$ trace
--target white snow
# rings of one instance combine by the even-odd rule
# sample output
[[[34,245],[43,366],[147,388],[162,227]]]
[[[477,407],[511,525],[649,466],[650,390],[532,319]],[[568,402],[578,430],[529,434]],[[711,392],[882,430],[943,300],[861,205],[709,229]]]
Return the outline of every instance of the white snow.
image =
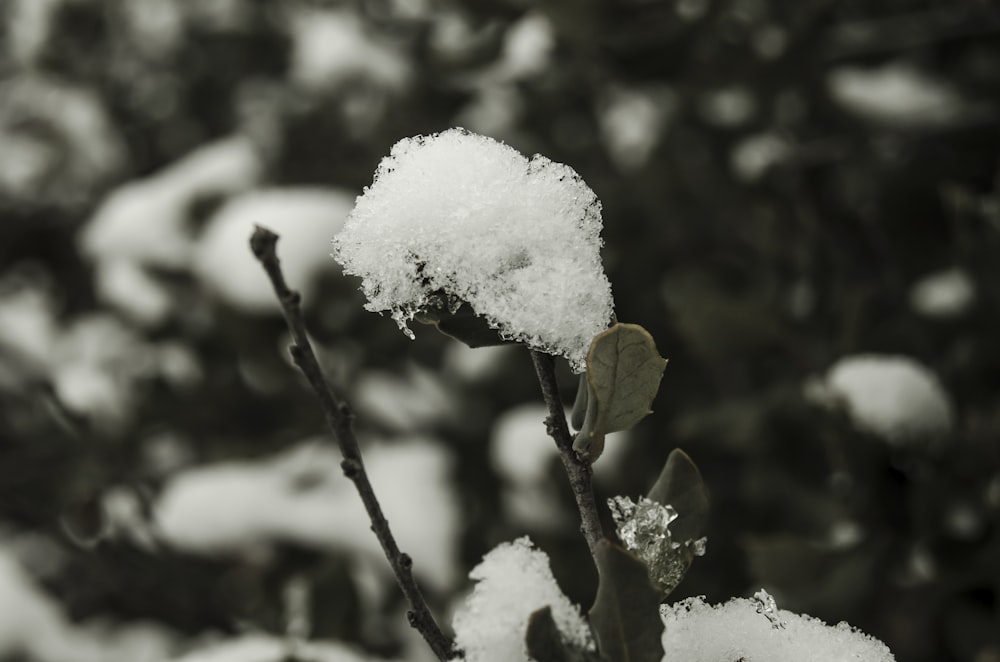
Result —
[[[210,644],[181,657],[175,658],[173,662],[274,662],[285,659],[290,652],[296,652],[296,659],[308,660],[312,662],[363,662],[371,659],[342,644],[331,642],[293,642],[269,635],[248,633],[240,636]]]
[[[927,318],[942,319],[951,319],[959,317],[969,310],[976,298],[975,284],[967,271],[959,268],[951,268],[926,275],[913,284],[909,293],[910,304],[914,311]]]
[[[675,92],[665,87],[632,88],[615,86],[607,90],[602,96],[599,112],[601,135],[611,158],[619,169],[625,172],[635,171],[645,165],[659,144],[667,121],[677,103]]]
[[[768,171],[768,169],[784,160],[790,155],[792,148],[789,142],[774,132],[764,132],[750,135],[742,139],[735,145],[730,153],[730,166],[733,172],[742,180],[746,182],[755,182]]]
[[[683,660],[687,662],[732,662],[739,660],[750,662],[892,662],[895,658],[884,643],[842,623],[832,627],[817,619],[783,610],[768,614],[767,601],[739,598],[717,606],[706,604],[702,598],[694,597],[660,608],[665,624],[663,643],[666,653],[664,660]]]
[[[209,221],[195,248],[193,261],[194,271],[208,288],[228,304],[250,313],[280,313],[280,306],[269,280],[261,266],[249,249],[249,239],[256,224],[271,230],[280,236],[277,249],[284,274],[290,286],[302,294],[304,303],[312,302],[319,273],[335,269],[325,238],[341,228],[354,203],[355,194],[338,189],[297,187],[255,190],[230,198]]]
[[[40,204],[76,205],[86,200],[122,168],[124,161],[124,146],[99,98],[91,90],[40,74],[29,73],[0,80],[0,142],[5,146],[0,152],[0,194],[16,201]]]
[[[864,68],[851,66],[843,66],[833,69],[827,76],[827,89],[834,102],[850,113],[872,122],[908,128],[947,123],[960,115],[964,106],[963,100],[950,86],[905,62],[888,62],[881,66]]]
[[[181,550],[208,555],[265,551],[274,542],[285,541],[322,549],[338,549],[382,560],[383,556],[360,499],[351,482],[342,475],[339,452],[328,443],[303,443],[280,455],[255,461],[229,461],[188,469],[169,480],[155,507],[155,520],[166,540]],[[448,587],[456,578],[458,517],[457,502],[449,483],[450,457],[440,443],[419,439],[380,444],[364,448],[365,463],[372,484],[401,548],[412,556],[416,573],[440,590]]]
[[[705,92],[697,100],[698,111],[703,120],[713,126],[724,128],[732,128],[740,126],[748,122],[757,111],[757,101],[750,88],[740,85],[729,85]]]
[[[40,588],[15,557],[0,546],[0,649],[0,659],[24,657],[39,662],[160,662],[166,658],[176,639],[176,635],[157,625],[146,623],[113,626],[109,624],[89,623],[79,626],[70,622],[60,604]]]
[[[251,187],[261,175],[262,163],[251,141],[243,136],[233,136],[204,146],[185,156],[154,176],[129,182],[111,193],[90,219],[79,240],[83,252],[95,260],[127,259],[143,264],[168,268],[185,268],[190,261],[193,243],[192,233],[187,226],[191,207],[199,198],[228,195]]]
[[[439,134],[402,139],[379,165],[374,182],[359,199],[343,230],[334,240],[335,255],[347,272],[361,277],[369,311],[391,311],[400,328],[412,337],[407,325],[415,314],[435,302],[439,291],[465,301],[503,333],[534,348],[566,357],[577,372],[582,372],[591,337],[607,328],[612,312],[611,290],[600,261],[601,206],[594,193],[571,168],[536,155],[530,161],[511,148],[489,138],[454,129]]]
[[[119,259],[111,258],[97,263],[95,273],[95,286],[99,300],[121,311],[130,319],[141,325],[155,326],[166,320],[173,308],[173,300],[168,290],[137,262],[129,259]]]
[[[494,548],[471,572],[469,577],[477,582],[471,594],[455,614],[453,622],[457,646],[465,650],[467,662],[515,662],[528,660],[525,641],[528,619],[533,612],[547,606],[551,607],[553,618],[560,631],[569,642],[583,648],[594,649],[588,625],[578,610],[560,590],[552,574],[548,555],[534,548],[527,536]]]
[[[545,429],[548,408],[539,402],[520,405],[507,410],[496,419],[490,438],[490,456],[492,467],[503,482],[501,499],[506,517],[515,524],[531,529],[553,529],[571,526],[579,515],[561,509],[558,491],[564,480],[562,466],[553,470],[553,465],[558,465],[558,448]],[[628,432],[617,432],[608,435],[605,452],[593,467],[595,480],[600,483],[607,480],[618,470],[627,442]]]
[[[410,362],[402,376],[386,371],[370,370],[363,373],[355,384],[352,400],[357,411],[363,419],[377,422],[398,433],[414,432],[425,430],[442,421],[455,420],[458,415],[457,396],[448,390],[438,375]]]
[[[335,89],[344,83],[360,77],[392,90],[404,88],[411,76],[410,65],[399,52],[375,39],[369,32],[361,18],[356,12],[345,9],[329,10],[301,8],[291,14],[292,59],[291,76],[294,81],[308,90]]]
[[[807,385],[807,397],[829,407],[843,407],[857,428],[882,437],[892,445],[947,435],[953,426],[954,415],[949,397],[936,376],[930,369],[910,357],[891,355],[866,354],[843,357],[829,369],[822,381]]]
[[[520,79],[537,75],[547,70],[555,45],[555,37],[553,27],[548,17],[542,11],[529,11],[509,26],[504,36],[499,66],[503,79]]]

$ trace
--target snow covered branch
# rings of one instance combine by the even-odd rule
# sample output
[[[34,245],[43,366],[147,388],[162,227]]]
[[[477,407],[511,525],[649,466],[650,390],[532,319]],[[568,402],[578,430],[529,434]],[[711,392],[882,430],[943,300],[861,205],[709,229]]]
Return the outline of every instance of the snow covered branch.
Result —
[[[250,240],[251,249],[265,270],[279,300],[293,340],[290,350],[293,360],[306,377],[319,400],[328,426],[339,446],[343,457],[341,466],[344,473],[355,485],[372,523],[372,527],[392,568],[400,588],[410,605],[408,616],[411,625],[420,632],[440,661],[455,657],[454,645],[438,625],[413,577],[411,558],[399,549],[367,475],[359,445],[352,426],[352,415],[349,405],[335,394],[326,382],[307,336],[300,308],[300,295],[287,286],[276,251],[277,235],[269,230],[257,226]]]

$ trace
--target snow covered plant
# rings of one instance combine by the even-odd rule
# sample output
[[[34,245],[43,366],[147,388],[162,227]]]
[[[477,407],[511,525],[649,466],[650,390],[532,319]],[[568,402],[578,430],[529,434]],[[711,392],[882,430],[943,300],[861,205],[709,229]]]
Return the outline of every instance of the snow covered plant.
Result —
[[[455,129],[434,135],[403,139],[391,149],[334,241],[334,254],[346,273],[360,277],[369,311],[389,312],[404,333],[414,339],[411,321],[423,322],[474,347],[517,342],[529,349],[548,412],[546,429],[555,442],[579,508],[582,531],[598,571],[597,597],[585,617],[563,594],[554,580],[547,556],[525,538],[497,547],[471,572],[478,585],[454,617],[454,641],[437,624],[412,577],[412,559],[400,551],[372,489],[352,426],[349,406],[329,389],[309,344],[299,308],[299,295],[287,286],[276,255],[277,235],[258,226],[251,239],[252,249],[271,279],[293,337],[292,356],[317,394],[344,459],[341,466],[361,496],[375,532],[411,609],[409,619],[439,659],[465,658],[471,662],[556,661],[655,662],[673,658],[664,622],[686,622],[691,629],[712,618],[686,618],[685,613],[709,613],[713,608],[691,604],[661,611],[661,603],[681,580],[695,557],[704,553],[708,497],[698,468],[682,450],[672,452],[651,491],[637,500],[621,496],[609,500],[618,541],[603,532],[591,483],[592,464],[602,453],[606,434],[632,427],[649,413],[666,364],[643,327],[614,320],[611,288],[600,261],[601,206],[595,194],[571,168],[536,155],[530,159],[492,139]],[[569,422],[555,379],[555,357],[563,357],[581,378]],[[778,610],[760,611],[772,625]],[[725,658],[736,660],[742,654],[738,646]],[[775,646],[788,638],[784,632],[774,635]],[[684,659],[708,659],[686,654]]]

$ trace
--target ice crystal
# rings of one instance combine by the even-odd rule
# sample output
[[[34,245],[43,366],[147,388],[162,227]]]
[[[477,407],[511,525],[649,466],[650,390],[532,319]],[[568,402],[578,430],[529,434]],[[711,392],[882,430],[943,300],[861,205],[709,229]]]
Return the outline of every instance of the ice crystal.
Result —
[[[706,538],[678,541],[673,538],[668,526],[679,516],[677,512],[671,505],[663,505],[643,496],[636,503],[627,497],[617,496],[607,501],[616,525],[616,533],[626,548],[646,563],[651,581],[664,593],[672,591],[682,579],[694,556],[703,556],[706,548]]]
[[[765,589],[761,589],[752,595],[752,599],[756,606],[757,613],[762,614],[768,619],[773,629],[784,629],[785,625],[779,615],[779,611],[774,598]]]

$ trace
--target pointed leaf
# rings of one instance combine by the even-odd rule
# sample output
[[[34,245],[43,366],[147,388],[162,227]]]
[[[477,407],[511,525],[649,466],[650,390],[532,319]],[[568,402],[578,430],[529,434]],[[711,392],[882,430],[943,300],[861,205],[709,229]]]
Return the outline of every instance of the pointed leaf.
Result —
[[[667,362],[658,354],[653,339],[645,329],[639,325],[618,323],[593,338],[587,359],[588,402],[585,419],[574,444],[577,451],[590,453],[592,459],[596,459],[603,449],[605,434],[630,428],[651,412],[650,407],[657,392]]]
[[[530,657],[537,662],[599,662],[602,658],[595,653],[577,648],[564,640],[553,618],[551,608],[547,606],[532,613],[529,618],[526,636],[526,646]]]
[[[601,655],[612,662],[661,662],[664,656],[662,644],[663,623],[659,615],[660,595],[651,584],[645,564],[623,548],[607,540],[601,540],[597,546],[596,557],[599,574],[599,583],[597,595],[589,614]]]
[[[682,449],[675,449],[670,454],[657,480],[648,493],[648,498],[665,506],[669,505],[677,512],[678,518],[669,527],[675,540],[681,542],[698,539],[703,535],[707,524],[709,505],[707,490],[699,470],[689,456]]]

